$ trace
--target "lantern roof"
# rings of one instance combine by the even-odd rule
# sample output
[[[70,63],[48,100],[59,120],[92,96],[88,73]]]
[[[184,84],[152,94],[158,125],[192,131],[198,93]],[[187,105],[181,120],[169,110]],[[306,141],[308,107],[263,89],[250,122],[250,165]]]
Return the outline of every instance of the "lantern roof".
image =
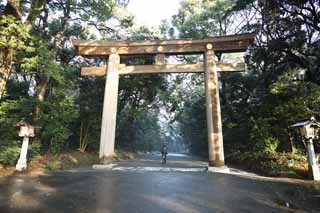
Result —
[[[320,128],[320,123],[315,121],[317,120],[313,117],[309,118],[311,119],[307,119],[301,120],[294,124],[290,126],[291,128],[302,127],[309,125],[315,126],[319,128]]]
[[[24,121],[20,121],[20,122],[16,124],[17,127],[26,126],[32,126],[32,125]]]

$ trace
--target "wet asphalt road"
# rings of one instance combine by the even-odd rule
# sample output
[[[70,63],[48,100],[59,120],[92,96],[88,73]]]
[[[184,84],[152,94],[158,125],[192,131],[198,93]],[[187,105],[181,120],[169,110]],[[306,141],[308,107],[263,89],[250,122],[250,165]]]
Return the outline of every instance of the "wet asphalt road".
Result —
[[[0,178],[0,212],[107,212],[131,213],[140,212],[154,213],[163,212],[277,212],[293,212],[297,211],[314,212],[320,212],[320,191],[310,191],[306,185],[279,182],[227,174],[201,172],[179,172],[135,171],[113,171],[86,169],[63,172],[58,172],[36,177],[26,177],[22,176],[10,178]],[[285,207],[288,201],[289,208]],[[122,166],[127,164],[122,162]]]

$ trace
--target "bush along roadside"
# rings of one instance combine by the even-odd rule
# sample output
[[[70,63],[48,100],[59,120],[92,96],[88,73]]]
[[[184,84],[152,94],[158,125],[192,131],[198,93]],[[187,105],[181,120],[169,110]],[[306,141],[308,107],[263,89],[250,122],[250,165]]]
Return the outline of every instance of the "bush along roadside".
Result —
[[[246,150],[242,147],[232,148],[231,154],[227,155],[226,159],[228,163],[244,169],[249,170],[261,175],[279,177],[284,177],[299,178],[306,179],[308,176],[308,167],[307,156],[305,153],[297,151],[293,153],[286,152],[254,151],[250,150]]]

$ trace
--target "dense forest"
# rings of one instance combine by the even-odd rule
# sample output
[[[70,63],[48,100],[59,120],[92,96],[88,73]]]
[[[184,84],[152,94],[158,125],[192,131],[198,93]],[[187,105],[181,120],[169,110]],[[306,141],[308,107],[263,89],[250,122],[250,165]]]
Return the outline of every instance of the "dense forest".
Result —
[[[78,57],[70,39],[138,40],[184,38],[202,38],[252,32],[256,32],[256,38],[254,43],[245,54],[229,54],[217,55],[217,60],[226,61],[245,60],[248,70],[244,73],[228,73],[219,75],[223,128],[226,162],[240,165],[258,171],[269,171],[274,172],[288,170],[297,172],[306,161],[305,146],[304,140],[294,131],[288,127],[296,121],[314,116],[320,120],[320,3],[316,0],[215,0],[182,0],[178,13],[162,22],[159,29],[136,25],[134,16],[126,10],[129,0],[99,0],[95,1],[73,0],[35,0],[27,1],[9,0],[0,2],[0,164],[13,165],[18,160],[21,140],[17,135],[16,124],[22,120],[40,127],[29,148],[29,158],[49,153],[56,154],[75,151],[96,153],[99,148],[99,144],[104,84],[104,77],[80,77],[80,66],[105,64],[107,59],[93,59]],[[207,141],[204,76],[200,74],[159,75],[122,76],[120,80],[117,122],[116,148],[132,151],[143,150],[147,151],[158,150],[161,143],[183,144],[191,153],[205,157],[207,153]],[[144,57],[123,57],[122,61],[128,64],[149,63],[152,59]],[[172,59],[185,63],[203,59],[192,56],[184,57],[176,56]]]

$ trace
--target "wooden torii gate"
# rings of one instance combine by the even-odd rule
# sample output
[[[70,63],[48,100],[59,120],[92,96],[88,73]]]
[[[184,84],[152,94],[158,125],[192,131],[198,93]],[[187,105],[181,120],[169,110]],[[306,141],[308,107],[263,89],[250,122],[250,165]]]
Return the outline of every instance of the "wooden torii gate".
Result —
[[[255,34],[241,34],[235,35],[209,38],[200,40],[188,39],[140,41],[115,41],[111,42],[105,41],[97,41],[73,40],[73,45],[77,48],[79,55],[87,57],[108,57],[108,65],[100,67],[85,67],[81,69],[81,75],[86,76],[101,76],[106,75],[106,80],[103,109],[101,132],[99,158],[111,158],[114,154],[117,106],[118,93],[119,75],[166,73],[205,73],[206,105],[208,136],[209,166],[219,167],[224,166],[224,157],[222,127],[219,96],[218,76],[216,72],[239,72],[245,70],[245,63],[215,63],[215,54],[220,53],[245,52],[247,48],[254,40]],[[204,54],[204,63],[190,64],[165,64],[165,55],[175,55],[177,54]],[[121,55],[150,55],[155,57],[155,65],[130,65],[120,64],[120,59]]]

